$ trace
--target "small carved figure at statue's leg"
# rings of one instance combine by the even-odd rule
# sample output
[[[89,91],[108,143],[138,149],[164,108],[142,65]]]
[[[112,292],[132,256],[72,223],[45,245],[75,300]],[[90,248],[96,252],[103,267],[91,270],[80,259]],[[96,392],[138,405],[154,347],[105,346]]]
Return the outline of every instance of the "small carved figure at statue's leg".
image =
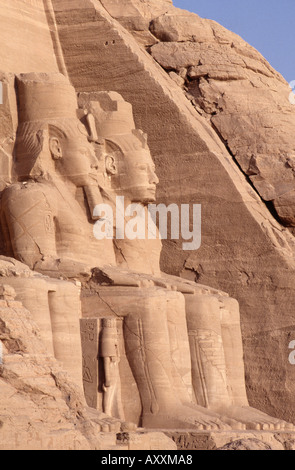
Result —
[[[118,334],[117,329],[116,318],[106,318],[102,320],[102,327],[101,340],[100,355],[103,359],[104,365],[103,404],[103,411],[108,415],[123,420],[125,419],[124,414],[121,396],[121,386],[119,368],[120,357],[119,352]]]

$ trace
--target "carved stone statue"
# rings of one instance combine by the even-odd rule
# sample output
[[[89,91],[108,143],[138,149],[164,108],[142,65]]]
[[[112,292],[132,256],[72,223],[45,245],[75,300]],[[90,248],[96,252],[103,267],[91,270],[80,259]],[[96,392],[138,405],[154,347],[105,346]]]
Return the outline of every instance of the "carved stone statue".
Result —
[[[124,337],[126,352],[141,398],[143,426],[155,428],[236,429],[293,429],[290,425],[249,407],[245,386],[243,356],[238,303],[222,292],[161,273],[159,263],[161,245],[159,240],[134,240],[109,237],[99,241],[93,236],[94,224],[104,222],[95,209],[100,203],[115,204],[116,196],[124,196],[125,204],[138,203],[144,206],[155,201],[157,179],[144,134],[135,129],[131,107],[118,94],[81,95],[79,111],[74,90],[62,75],[29,74],[18,76],[19,124],[15,155],[15,169],[20,180],[4,191],[2,198],[2,221],[7,237],[7,250],[31,268],[52,278],[75,279],[87,283],[90,279],[96,282],[95,290],[101,301],[111,309],[114,317],[124,317]],[[73,328],[73,339],[77,336],[79,305],[72,300],[70,292],[66,297],[69,312],[64,314],[64,302],[60,302],[56,292],[63,292],[63,283],[77,291],[77,286],[64,281],[51,279],[54,287],[46,286],[39,296],[45,294],[55,313],[50,322],[54,325],[53,343],[55,354],[63,360],[63,337],[70,339],[69,328]],[[114,352],[104,351],[102,355],[105,365],[105,410],[111,410],[119,396],[118,357]],[[81,361],[73,358],[63,362],[71,369],[81,373]],[[41,318],[39,323],[45,334],[49,325]],[[116,233],[116,222],[112,230]]]
[[[190,378],[185,377],[184,371],[191,371],[193,391],[198,405],[216,411],[225,417],[229,417],[240,422],[253,429],[278,429],[292,426],[275,419],[249,406],[246,390],[239,308],[238,302],[223,292],[160,272],[159,261],[161,246],[160,240],[136,239],[132,240],[125,237],[116,241],[116,248],[119,252],[117,259],[120,265],[131,270],[140,272],[140,277],[153,282],[154,285],[181,293],[185,300],[185,307],[175,300],[170,301],[170,305],[175,304],[175,317],[168,313],[168,321],[174,325],[179,340],[182,336],[182,344],[177,346],[179,358],[172,358],[184,383],[189,390]],[[114,201],[116,195],[123,196],[126,208],[132,203],[146,204],[155,202],[155,191],[158,180],[144,134],[135,130],[131,107],[117,93],[84,93],[79,95],[79,105],[93,115],[96,124],[95,129],[97,134],[105,139],[104,157],[99,157],[104,169],[104,181],[100,183],[108,201]],[[181,330],[187,325],[190,352],[187,351],[186,333]],[[184,387],[179,386],[181,397],[187,396]],[[189,353],[191,361],[191,370],[186,361]],[[185,309],[186,320],[180,314]],[[171,344],[175,335],[169,335]],[[186,405],[191,406],[187,397]]]
[[[119,369],[120,356],[116,318],[103,318],[101,345],[101,349],[100,354],[104,362],[104,379],[103,389],[104,393],[103,410],[106,414],[117,417],[124,421],[124,413],[121,401],[121,387]]]

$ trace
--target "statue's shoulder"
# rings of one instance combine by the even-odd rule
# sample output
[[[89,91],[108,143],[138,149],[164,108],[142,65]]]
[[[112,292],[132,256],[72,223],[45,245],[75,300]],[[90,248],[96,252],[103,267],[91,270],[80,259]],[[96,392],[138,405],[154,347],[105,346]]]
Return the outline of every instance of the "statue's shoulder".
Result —
[[[4,188],[3,194],[16,194],[20,192],[23,196],[25,192],[27,193],[30,192],[39,193],[37,192],[43,193],[47,193],[52,192],[52,186],[50,183],[34,181],[35,180],[28,180],[30,181],[21,182],[17,182],[10,185],[5,189]]]
[[[41,182],[37,182],[33,181],[22,182],[18,182],[13,184],[9,186],[2,192],[1,199],[1,205],[8,206],[19,204],[23,206],[27,205],[30,201],[36,204],[44,202],[54,204],[55,195],[55,191],[52,185],[45,183]]]

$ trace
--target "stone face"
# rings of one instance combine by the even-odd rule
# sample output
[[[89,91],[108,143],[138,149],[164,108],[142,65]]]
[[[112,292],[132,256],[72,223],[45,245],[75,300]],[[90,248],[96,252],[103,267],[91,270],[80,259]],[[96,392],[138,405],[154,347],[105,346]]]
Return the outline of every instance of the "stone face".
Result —
[[[11,286],[3,284],[1,291],[4,300],[17,296],[31,312],[40,329],[44,344],[63,366],[80,389],[83,370],[86,398],[89,404],[115,419],[110,425],[111,431],[130,415],[136,424],[123,426],[134,428],[140,422],[147,428],[227,429],[231,422],[238,428],[270,426],[291,429],[292,425],[277,420],[249,407],[246,395],[238,303],[223,293],[183,282],[181,278],[167,277],[159,268],[161,241],[122,236],[102,238],[95,235],[104,219],[98,209],[108,203],[116,204],[123,199],[121,210],[123,219],[132,216],[126,212],[135,202],[145,214],[147,205],[154,202],[158,180],[147,144],[147,136],[139,129],[135,129],[131,106],[116,93],[79,94],[80,110],[73,87],[62,74],[29,73],[17,75],[18,121],[13,170],[19,181],[3,191],[1,203],[1,224],[7,246],[11,248],[15,258],[47,277],[30,273],[27,279],[9,279]],[[82,364],[79,316],[83,314],[78,279],[84,280],[84,288],[89,288],[96,294],[91,318],[97,315],[101,302],[110,309],[113,318],[103,317],[99,327],[93,323],[92,345],[84,337],[89,327],[82,320],[83,360]],[[122,394],[121,376],[127,386],[131,385],[121,367],[122,343],[139,392],[142,410],[135,419],[136,400],[127,403],[125,412]],[[123,341],[119,339],[116,317],[122,319],[124,326]],[[117,215],[111,222],[111,231],[118,233]],[[103,375],[99,374],[98,358],[102,359]],[[98,403],[97,392],[102,392],[102,404]]]

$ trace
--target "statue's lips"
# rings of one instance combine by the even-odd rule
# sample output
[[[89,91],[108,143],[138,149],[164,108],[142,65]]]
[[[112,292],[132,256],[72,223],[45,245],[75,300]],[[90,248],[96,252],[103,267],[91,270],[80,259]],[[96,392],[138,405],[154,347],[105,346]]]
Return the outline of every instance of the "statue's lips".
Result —
[[[150,191],[155,192],[156,190],[156,185],[152,185],[146,188],[149,192]]]
[[[154,184],[149,186],[141,185],[135,185],[129,189],[134,190],[140,190],[142,192],[143,190],[149,192],[151,192],[155,193],[156,191],[156,185]]]

